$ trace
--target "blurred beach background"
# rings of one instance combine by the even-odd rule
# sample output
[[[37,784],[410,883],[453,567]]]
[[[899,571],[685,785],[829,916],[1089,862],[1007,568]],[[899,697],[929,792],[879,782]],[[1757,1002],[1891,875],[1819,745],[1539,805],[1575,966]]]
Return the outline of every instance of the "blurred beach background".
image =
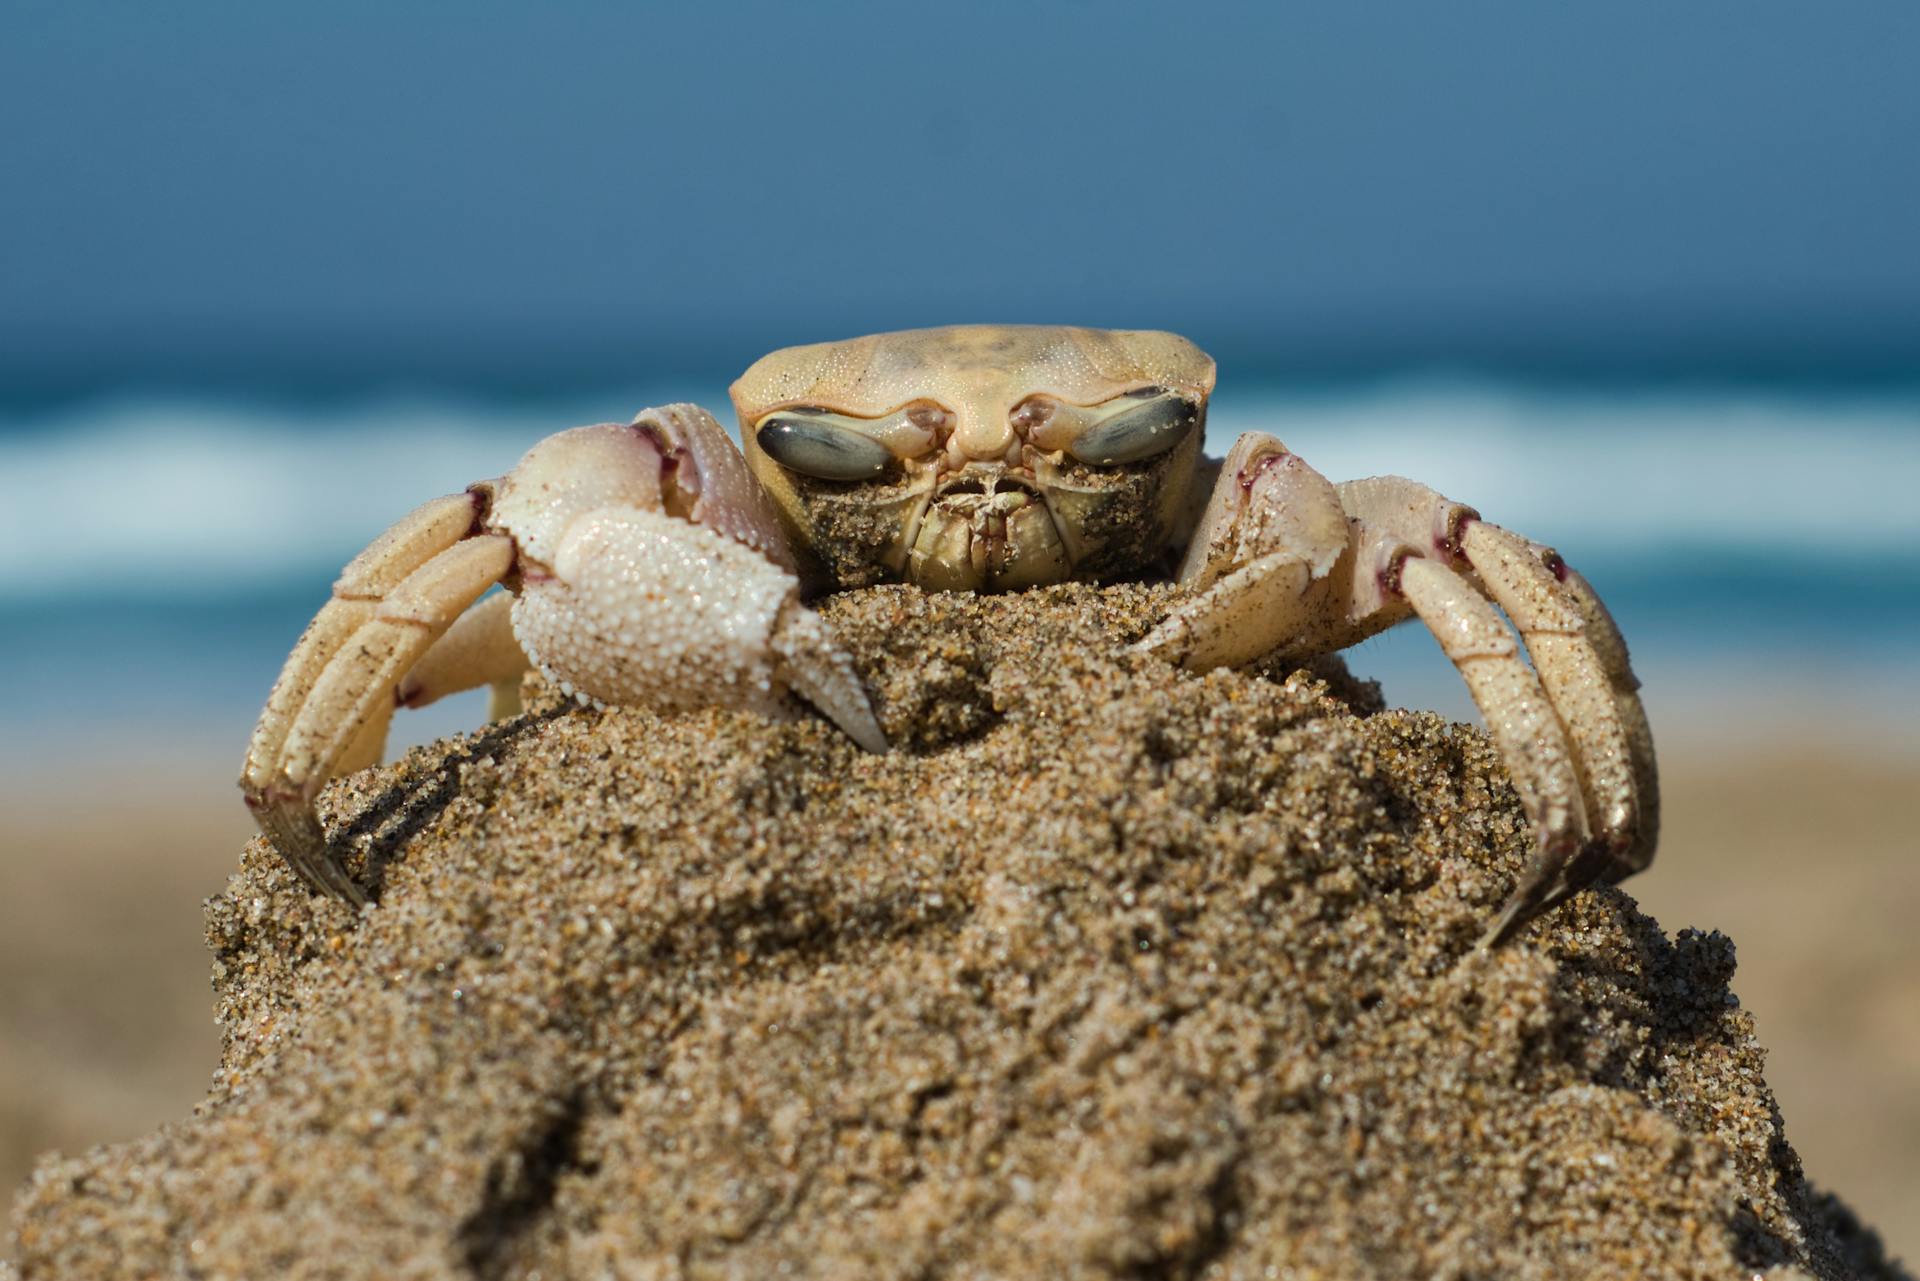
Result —
[[[1005,320],[1177,329],[1218,357],[1213,447],[1252,427],[1274,431],[1328,475],[1410,474],[1565,553],[1602,590],[1630,640],[1661,749],[1667,817],[1659,864],[1626,887],[1665,925],[1730,933],[1790,1136],[1816,1182],[1842,1195],[1910,1261],[1920,1258],[1920,644],[1920,8],[1885,0],[1832,9],[1769,3],[1341,7],[1118,4],[544,6],[343,3],[301,10],[198,1],[165,7],[10,4],[0,26],[0,666],[14,682],[0,709],[0,1188],[16,1187],[37,1150],[130,1138],[192,1108],[218,1056],[199,915],[251,830],[231,781],[260,699],[341,562],[409,506],[503,470],[548,431],[688,398],[723,412],[728,380],[768,348],[925,324]],[[1404,628],[1347,655],[1396,702],[1474,717],[1431,638]],[[473,696],[401,719],[396,748],[477,722]]]

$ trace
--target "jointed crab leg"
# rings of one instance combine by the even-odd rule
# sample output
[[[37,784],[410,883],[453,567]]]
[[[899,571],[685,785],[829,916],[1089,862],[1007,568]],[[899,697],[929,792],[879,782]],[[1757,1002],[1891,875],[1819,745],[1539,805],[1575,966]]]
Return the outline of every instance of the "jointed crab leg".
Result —
[[[1519,633],[1547,700],[1563,727],[1591,831],[1590,843],[1568,855],[1542,828],[1541,855],[1497,919],[1488,939],[1496,943],[1532,917],[1616,868],[1622,876],[1631,858],[1650,859],[1657,833],[1657,796],[1652,743],[1618,631],[1593,591],[1551,551],[1479,518],[1478,513],[1418,483],[1396,477],[1377,477],[1338,486],[1345,509],[1370,533],[1372,570],[1384,584],[1394,582],[1401,559],[1421,556],[1471,575],[1471,582],[1498,602]],[[1537,768],[1517,762],[1509,752],[1509,767],[1524,795],[1522,776]],[[1496,737],[1494,706],[1477,699]],[[1356,592],[1360,615],[1366,615],[1364,592]],[[1548,818],[1528,807],[1538,823]]]
[[[1263,654],[1308,655],[1348,646],[1417,613],[1470,687],[1535,829],[1539,853],[1482,941],[1497,944],[1546,907],[1600,877],[1625,875],[1650,859],[1658,823],[1652,745],[1618,632],[1590,588],[1550,551],[1480,519],[1476,512],[1412,481],[1387,476],[1331,486],[1272,437],[1250,432],[1235,444],[1182,567],[1181,581],[1197,591],[1140,645],[1191,668],[1235,664]]]
[[[1635,820],[1625,847],[1614,849],[1612,861],[1600,875],[1609,882],[1616,882],[1651,865],[1659,834],[1660,806],[1657,765],[1650,724],[1638,694],[1639,682],[1631,670],[1627,645],[1611,615],[1587,581],[1552,551],[1541,549],[1541,560],[1573,601],[1585,622],[1585,636],[1593,647],[1605,675],[1628,750],[1634,799]]]
[[[1198,593],[1138,644],[1140,649],[1194,670],[1237,665],[1325,634],[1328,620],[1328,579],[1350,554],[1350,530],[1335,487],[1272,437],[1251,432],[1241,437],[1220,468],[1220,480],[1197,525],[1180,570],[1180,581]]]
[[[1588,823],[1576,759],[1564,727],[1539,678],[1520,656],[1520,643],[1483,596],[1462,576],[1433,560],[1408,557],[1401,566],[1399,587],[1460,673],[1487,722],[1487,729],[1506,764],[1523,806],[1534,826],[1538,848],[1536,860],[1486,933],[1483,943],[1496,944],[1533,915],[1588,839]]]
[[[431,556],[461,540],[473,527],[477,509],[475,496],[462,494],[433,500],[412,511],[378,537],[345,567],[333,586],[333,598],[319,611],[287,660],[269,695],[247,751],[242,786],[264,786],[286,732],[323,667],[349,635],[371,614],[373,603],[389,588]]]
[[[482,498],[464,493],[428,503],[402,519],[350,563],[335,584],[333,599],[321,610],[293,652],[271,694],[247,752],[241,783],[250,807],[281,853],[311,885],[354,903],[365,901],[362,892],[327,855],[324,836],[312,811],[313,796],[344,766],[377,757],[399,680],[458,615],[512,566],[513,542],[499,535],[475,534]]]
[[[1522,890],[1540,893],[1542,909],[1602,877],[1615,880],[1646,864],[1657,833],[1657,783],[1651,737],[1619,636],[1604,608],[1582,579],[1576,592],[1568,586],[1572,573],[1556,554],[1498,527],[1476,521],[1465,529],[1461,548],[1485,585],[1520,630],[1534,664],[1571,738],[1595,840],[1576,862],[1561,869],[1553,881],[1536,885],[1532,876]]]
[[[1586,621],[1574,602],[1559,585],[1532,543],[1497,526],[1474,520],[1463,531],[1461,545],[1464,556],[1520,634],[1548,696],[1560,712],[1576,751],[1575,759],[1594,834],[1608,843],[1626,844],[1634,821],[1634,786],[1625,731],[1614,714],[1612,691],[1597,651],[1585,635]]]
[[[1589,586],[1550,550],[1480,519],[1476,511],[1402,477],[1378,477],[1339,485],[1342,502],[1373,543],[1372,563],[1382,583],[1392,583],[1401,559],[1419,556],[1469,574],[1472,585],[1497,601],[1519,633],[1545,696],[1563,730],[1592,835],[1587,845],[1570,853],[1542,827],[1540,855],[1496,920],[1486,941],[1499,942],[1535,915],[1603,876],[1618,877],[1647,864],[1657,838],[1657,786],[1651,737],[1617,628]],[[1539,769],[1506,753],[1517,787],[1527,794],[1523,778]],[[1476,698],[1496,738],[1496,706]],[[1551,816],[1528,805],[1538,826]]]
[[[511,610],[513,596],[503,593],[487,597],[463,613],[405,676],[396,691],[399,705],[411,708],[423,707],[445,697],[483,684],[491,687],[489,720],[499,720],[519,713],[521,679],[534,666],[519,644],[512,629]]]

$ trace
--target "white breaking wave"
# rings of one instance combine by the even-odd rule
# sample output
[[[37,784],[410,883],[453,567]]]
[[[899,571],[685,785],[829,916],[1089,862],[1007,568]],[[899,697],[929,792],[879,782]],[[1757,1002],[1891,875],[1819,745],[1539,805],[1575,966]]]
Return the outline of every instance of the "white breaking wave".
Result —
[[[532,443],[561,427],[628,417],[650,401],[635,396],[601,403],[508,404],[408,398],[320,409],[168,400],[116,400],[0,425],[0,545],[11,550],[0,563],[0,600],[52,596],[250,590],[337,568],[381,529],[419,503],[507,471]]]
[[[1489,384],[1412,383],[1336,393],[1227,389],[1216,398],[1208,437],[1218,453],[1242,430],[1269,430],[1333,479],[1389,472],[1412,476],[1581,561],[1604,557],[1656,563],[1663,550],[1698,546],[1819,557],[1878,557],[1911,565],[1920,554],[1920,393],[1832,396],[1754,391],[1585,394],[1525,391]],[[407,398],[320,409],[164,400],[114,400],[0,424],[0,599],[257,588],[335,568],[389,522],[417,503],[505,471],[532,442],[561,426],[626,417],[650,399],[532,405]],[[708,389],[703,403],[722,411],[725,398]]]
[[[1730,547],[1765,553],[1796,550],[1816,556],[1862,553],[1911,560],[1920,554],[1920,394],[1836,397],[1753,392],[1588,394],[1521,392],[1489,385],[1427,385],[1327,398],[1283,397],[1253,405],[1222,401],[1210,422],[1210,438],[1225,442],[1243,430],[1267,429],[1335,480],[1385,472],[1413,477],[1540,541],[1559,544],[1571,556],[1649,557],[1679,546]]]

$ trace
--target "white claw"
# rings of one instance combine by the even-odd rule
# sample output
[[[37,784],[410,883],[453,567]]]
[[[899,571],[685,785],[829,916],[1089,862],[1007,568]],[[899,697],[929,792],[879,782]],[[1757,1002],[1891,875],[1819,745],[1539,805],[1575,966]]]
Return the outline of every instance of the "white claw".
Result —
[[[860,683],[826,626],[798,601],[799,583],[772,509],[718,423],[695,406],[671,406],[643,414],[633,425],[574,429],[544,440],[500,486],[493,517],[526,551],[521,590],[513,609],[513,631],[530,659],[550,677],[596,701],[673,710],[718,705],[783,716],[789,689],[805,697],[871,751],[887,750]]]
[[[781,613],[771,638],[778,673],[784,682],[822,712],[864,749],[877,754],[889,751],[889,745],[852,663],[817,614],[795,603]]]

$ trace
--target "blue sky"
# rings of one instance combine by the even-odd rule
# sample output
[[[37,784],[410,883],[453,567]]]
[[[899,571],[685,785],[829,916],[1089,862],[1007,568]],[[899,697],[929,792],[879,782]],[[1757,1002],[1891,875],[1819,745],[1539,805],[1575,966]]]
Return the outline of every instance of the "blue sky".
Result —
[[[57,395],[119,382],[541,385],[650,377],[684,363],[734,369],[770,345],[957,319],[1059,320],[1181,329],[1228,361],[1299,372],[1456,362],[1527,368],[1914,371],[1920,359],[1920,4],[1882,0],[1833,6],[1769,3],[942,4],[254,3],[14,3],[0,24],[0,396]]]

